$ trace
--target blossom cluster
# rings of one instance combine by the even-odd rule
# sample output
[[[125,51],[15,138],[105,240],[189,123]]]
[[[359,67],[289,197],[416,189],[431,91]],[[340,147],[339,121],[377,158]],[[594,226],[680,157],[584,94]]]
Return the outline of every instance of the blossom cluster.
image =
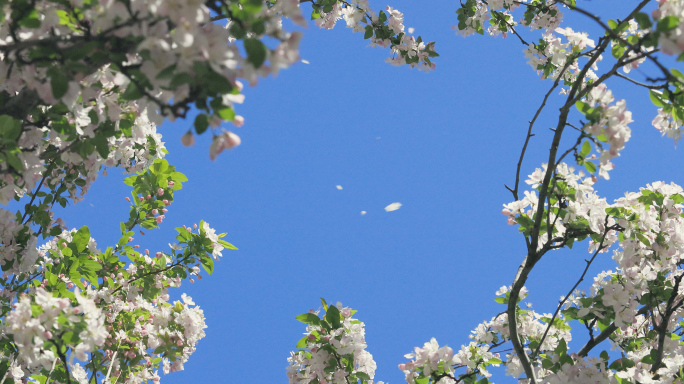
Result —
[[[67,339],[66,333],[70,333],[68,340],[79,344],[73,346],[73,352],[78,359],[86,361],[86,353],[91,352],[104,344],[107,333],[104,324],[104,316],[101,311],[92,300],[82,296],[77,288],[74,294],[79,306],[72,306],[71,300],[64,298],[57,298],[39,286],[35,291],[21,296],[18,301],[4,319],[4,332],[12,335],[18,352],[15,362],[15,367],[12,371],[12,375],[15,380],[21,380],[25,374],[23,368],[29,372],[38,368],[50,369],[58,357],[54,350],[56,337]]]
[[[297,319],[307,324],[306,333],[297,345],[300,350],[291,353],[288,359],[289,365],[287,375],[291,384],[299,383],[303,384],[317,383],[347,384],[351,382],[374,383],[376,364],[372,356],[366,349],[364,324],[351,316],[356,312],[338,302],[337,305],[329,305],[322,299],[326,315],[321,319],[317,312],[312,310],[308,313],[298,316]]]
[[[606,179],[609,179],[608,171],[612,170],[614,166],[610,160],[618,156],[631,136],[631,131],[627,124],[632,122],[632,115],[630,111],[626,109],[626,100],[619,100],[612,105],[614,98],[611,91],[603,83],[591,88],[587,96],[588,104],[578,103],[578,107],[590,121],[583,126],[584,132],[596,138],[599,145],[598,151],[600,155],[599,162],[598,175]],[[607,150],[603,148],[602,142],[608,144],[609,148]]]
[[[435,69],[435,64],[429,59],[438,55],[434,50],[434,43],[426,43],[419,37],[412,36],[413,28],[406,29],[404,25],[404,14],[388,5],[384,11],[376,12],[372,10],[367,0],[353,0],[349,3],[345,1],[337,1],[326,11],[324,7],[314,8],[317,17],[315,23],[320,27],[326,29],[332,29],[338,20],[343,19],[346,23],[347,28],[351,28],[355,32],[364,32],[366,38],[370,38],[370,46],[375,47],[390,48],[393,56],[385,60],[389,63],[398,66],[407,64],[412,68],[417,68],[426,72]]]
[[[424,382],[425,378],[434,383],[456,383],[473,376],[486,379],[492,376],[487,367],[496,366],[505,365],[507,374],[517,378],[523,373],[519,357],[514,353],[507,353],[504,357],[494,349],[510,341],[509,323],[507,313],[502,313],[478,325],[470,334],[472,341],[455,352],[447,346],[440,347],[434,338],[421,348],[416,347],[413,353],[405,355],[410,361],[398,366],[404,373],[408,383]],[[531,353],[538,349],[539,356],[548,357],[555,354],[560,355],[563,348],[572,338],[569,327],[562,317],[552,320],[552,314],[541,315],[530,309],[523,310],[517,304],[517,331],[527,353]],[[497,293],[497,303],[508,304],[510,287],[503,286]],[[539,366],[535,369],[540,378],[554,373],[547,367]],[[527,297],[527,289],[523,287],[520,293],[520,301]],[[465,369],[465,373],[458,373],[461,368]]]
[[[670,55],[678,56],[684,53],[684,1],[680,0],[667,0],[658,2],[658,8],[652,11],[652,16],[655,22],[659,22],[664,21],[664,31],[659,35],[658,44],[663,53]]]
[[[201,279],[200,265],[211,275],[214,261],[219,259],[224,249],[236,249],[231,244],[221,239],[226,234],[219,234],[205,222],[189,227],[178,228],[177,244],[173,244],[167,252],[152,252],[139,246],[134,231],[136,227],[146,230],[159,226],[173,199],[173,195],[187,179],[164,160],[155,160],[145,170],[127,178],[125,182],[133,187],[129,221],[121,224],[121,238],[115,246],[101,251],[85,226],[80,229],[63,230],[40,247],[36,247],[37,237],[29,226],[21,224],[23,218],[0,209],[2,243],[0,250],[4,256],[1,299],[4,307],[2,331],[13,340],[13,344],[0,343],[0,348],[16,348],[16,352],[7,363],[11,377],[18,381],[42,375],[61,382],[75,381],[84,384],[89,382],[86,368],[72,360],[89,361],[87,371],[106,375],[102,382],[136,383],[160,380],[159,371],[166,373],[181,370],[205,334],[206,324],[202,310],[187,295],[182,294],[182,301],[170,302],[170,289],[180,287],[183,279]]]

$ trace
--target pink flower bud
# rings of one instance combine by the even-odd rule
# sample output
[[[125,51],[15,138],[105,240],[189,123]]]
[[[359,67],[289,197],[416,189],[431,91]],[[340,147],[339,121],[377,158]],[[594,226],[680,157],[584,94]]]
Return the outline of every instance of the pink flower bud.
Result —
[[[164,194],[164,190],[161,188],[159,188],[157,192],[158,197],[159,196],[162,196]]]
[[[141,196],[139,198],[140,203],[141,202],[145,199]]]
[[[129,202],[131,201],[129,197],[125,197],[125,200]]]
[[[71,282],[67,284],[68,289],[72,289],[74,287],[74,283]]]
[[[186,146],[186,147],[194,145],[195,142],[195,138],[191,131],[189,131],[181,137],[181,141],[182,145]]]
[[[175,182],[173,181],[169,181],[168,185],[169,187],[173,187],[175,184]]]
[[[164,198],[163,202],[165,206],[169,206],[170,204],[169,200],[165,199]]]
[[[244,125],[244,117],[239,115],[236,115],[232,122],[236,127],[240,127]]]
[[[151,195],[148,194],[146,197],[146,199],[151,199]]]
[[[157,252],[155,256],[156,256],[157,259],[160,259],[163,255],[163,253],[161,252]]]
[[[162,210],[163,214],[164,213],[168,212],[168,209],[164,208]]]
[[[158,210],[156,209],[154,209],[150,212],[154,215],[157,215],[158,214]]]
[[[233,132],[228,131],[224,133],[225,141],[225,148],[230,150],[231,149],[241,144],[241,140],[239,136],[233,133]]]
[[[165,215],[160,215],[155,218],[155,222],[158,223],[162,223],[164,216]]]
[[[133,237],[129,237],[128,239],[128,243],[129,242],[133,241],[134,238]]]
[[[307,336],[307,339],[310,340],[315,340],[316,338],[316,336],[311,334]]]
[[[52,339],[53,337],[52,333],[50,331],[46,331],[45,330],[44,335],[47,339]]]
[[[134,249],[138,249],[139,247],[139,245],[134,245],[133,247]]]
[[[231,149],[241,144],[241,140],[239,136],[229,131],[225,131],[222,135],[215,136],[210,147],[210,152],[209,154],[212,161],[225,149]]]

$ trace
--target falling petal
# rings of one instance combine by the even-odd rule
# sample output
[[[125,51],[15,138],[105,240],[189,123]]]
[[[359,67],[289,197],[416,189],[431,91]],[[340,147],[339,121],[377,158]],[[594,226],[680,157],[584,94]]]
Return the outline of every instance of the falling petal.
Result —
[[[385,210],[385,211],[389,212],[398,210],[402,205],[401,203],[397,202],[390,204],[384,208]]]
[[[307,60],[302,59],[301,62],[305,64],[309,64],[311,63]]]
[[[336,187],[338,190],[342,190],[343,188],[341,185],[337,185]]]
[[[366,214],[368,212],[364,211],[361,211],[361,214],[362,216]]]

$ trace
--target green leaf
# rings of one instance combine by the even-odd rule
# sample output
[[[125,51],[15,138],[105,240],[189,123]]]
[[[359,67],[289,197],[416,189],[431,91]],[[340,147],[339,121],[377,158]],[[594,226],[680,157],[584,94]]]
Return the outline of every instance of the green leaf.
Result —
[[[656,28],[657,32],[665,33],[670,31],[674,29],[680,24],[680,19],[676,16],[671,15],[663,18],[658,21]]]
[[[651,244],[649,240],[642,234],[637,232],[636,235],[637,238],[645,245],[649,247],[651,246]]]
[[[308,336],[304,336],[304,337],[300,339],[296,345],[296,348],[301,348],[299,349],[305,348],[307,347],[308,341]]]
[[[93,140],[93,141],[98,152],[102,158],[106,159],[109,155],[110,149],[109,143],[107,139],[104,135],[99,135],[98,133]]]
[[[257,69],[261,67],[265,61],[266,57],[267,48],[260,40],[252,38],[246,38],[244,41],[245,50],[247,51],[247,61],[251,63]]]
[[[357,378],[361,379],[362,380],[367,381],[371,380],[370,376],[367,374],[363,372],[356,372],[355,374]]]
[[[663,107],[666,105],[665,104],[662,97],[662,93],[654,90],[649,90],[649,95],[652,102],[655,106],[659,107]]]
[[[157,74],[156,79],[168,79],[172,77],[177,67],[177,64],[171,64]]]
[[[678,70],[673,68],[672,67],[671,72],[680,82],[684,83],[684,74]]]
[[[22,131],[21,122],[15,119],[8,115],[0,115],[0,136],[5,139],[16,141],[20,136]]]
[[[238,250],[238,248],[233,245],[229,242],[222,240],[217,241],[225,248],[234,250]]]
[[[23,171],[24,169],[22,161],[17,157],[17,153],[20,151],[16,149],[14,149],[9,151],[4,152],[5,157],[6,155],[6,160],[9,165],[13,168],[18,171]],[[1,157],[0,160],[1,162]]]
[[[32,379],[37,380],[35,381],[41,384],[45,384],[47,377],[46,376],[34,374],[34,375],[31,376]]]
[[[56,99],[60,99],[67,93],[68,89],[68,79],[63,72],[58,70],[58,69],[54,67],[47,73],[49,74],[53,97]]]
[[[332,305],[330,306],[329,306],[325,316],[325,318],[330,325],[335,329],[340,327],[340,320],[341,318],[340,313],[336,306]]]
[[[261,9],[263,4],[262,0],[240,0],[240,3],[242,7],[242,9],[250,13],[255,14],[259,13]]]
[[[373,35],[373,28],[371,25],[367,25],[365,28],[365,30],[364,39],[368,39],[372,37]]]
[[[379,17],[378,18],[380,22],[384,24],[387,20],[387,16],[385,12],[381,10],[379,13]]]
[[[597,169],[594,163],[589,161],[586,161],[584,164],[585,167],[589,173],[594,173],[598,170]]]
[[[320,318],[316,315],[312,313],[305,313],[307,314],[297,315],[296,320],[309,325],[316,325],[316,326],[320,325]]]
[[[567,344],[565,340],[566,339],[561,338],[559,342],[557,347],[555,348],[554,353],[558,355],[566,355],[567,353]]]
[[[589,141],[585,141],[582,146],[580,154],[581,157],[585,157],[590,153],[591,149],[591,145]]]
[[[135,83],[131,82],[128,86],[125,91],[121,96],[122,99],[127,100],[135,100],[140,99],[143,95],[143,94]]]
[[[200,261],[202,265],[209,275],[213,274],[214,265],[213,258],[210,256],[204,256],[200,258]]]
[[[646,13],[640,12],[635,15],[635,18],[640,28],[641,29],[645,30],[651,28],[652,24],[652,23],[649,17]]]
[[[222,120],[227,121],[233,121],[236,115],[235,111],[231,108],[230,107],[226,107],[215,111],[216,115],[220,117]]]
[[[197,134],[201,134],[206,131],[209,125],[209,120],[207,115],[205,114],[198,114],[195,119],[194,124],[195,130]]]
[[[590,108],[588,104],[584,102],[580,101],[577,101],[575,105],[578,110],[579,111],[584,114],[586,115],[587,112]]]

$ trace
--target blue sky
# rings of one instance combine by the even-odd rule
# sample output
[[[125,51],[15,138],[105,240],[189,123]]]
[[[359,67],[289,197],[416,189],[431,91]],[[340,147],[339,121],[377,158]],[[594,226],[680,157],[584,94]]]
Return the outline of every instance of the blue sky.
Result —
[[[396,367],[407,360],[402,356],[434,337],[457,350],[476,325],[505,309],[494,301],[496,289],[510,284],[525,252],[524,240],[501,214],[502,205],[513,200],[503,184],[512,184],[527,125],[551,83],[540,80],[524,59],[521,43],[513,38],[459,37],[450,28],[456,22],[457,1],[370,1],[375,10],[388,4],[405,13],[405,24],[428,41],[436,41],[437,70],[429,74],[383,63],[388,51],[368,47],[361,34],[352,34],[342,21],[334,31],[306,28],[300,49],[303,62],[244,91],[247,101],[236,109],[247,120],[242,128],[227,127],[242,136],[242,145],[210,162],[208,154],[210,135],[199,137],[194,147],[181,147],[180,138],[192,124],[192,120],[164,124],[160,129],[170,153],[166,158],[188,177],[159,230],[151,231],[139,242],[144,249],[166,250],[177,226],[206,220],[240,250],[225,252],[212,277],[181,287],[203,308],[209,327],[183,372],[162,376],[163,383],[223,382],[286,383],[286,359],[305,329],[294,317],[320,305],[319,296],[354,308],[366,326],[368,348],[378,364],[376,380],[401,384],[404,375]],[[608,83],[617,99],[625,98],[633,114],[632,135],[609,180],[595,185],[601,195],[612,200],[656,180],[684,184],[681,168],[683,153],[649,124],[656,112],[646,93],[620,80]],[[119,240],[119,220],[126,219],[129,190],[114,171],[97,181],[83,202],[64,210],[62,216],[70,227],[89,226],[101,249]],[[587,244],[581,242],[574,250],[549,253],[529,278],[530,300],[538,312],[552,312],[559,297],[566,293],[583,270]],[[555,96],[538,123],[522,173],[528,175],[545,160],[561,96]],[[622,10],[612,18],[625,16],[635,1],[578,1],[578,5],[597,12]],[[564,26],[597,32],[584,18],[568,16]],[[608,253],[589,271],[592,276],[613,265]],[[401,201],[402,209],[385,213],[384,206]],[[494,382],[515,382],[498,372]],[[577,349],[583,337],[578,335],[569,347]]]

